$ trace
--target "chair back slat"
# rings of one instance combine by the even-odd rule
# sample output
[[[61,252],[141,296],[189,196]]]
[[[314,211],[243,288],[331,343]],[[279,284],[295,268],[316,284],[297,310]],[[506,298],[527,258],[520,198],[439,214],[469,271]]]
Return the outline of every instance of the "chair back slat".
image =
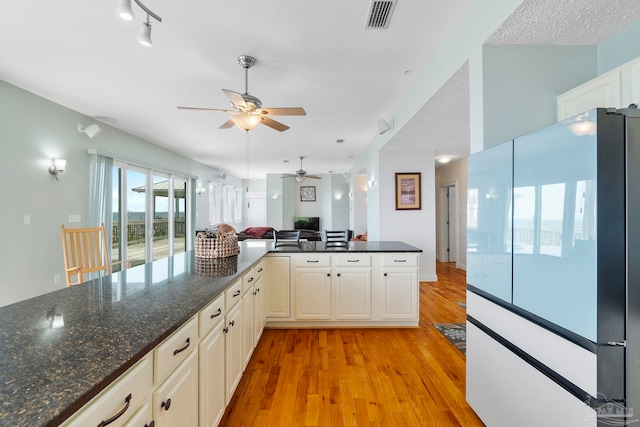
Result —
[[[347,246],[351,236],[351,232],[348,228],[344,230],[324,230],[324,236],[325,246],[330,247],[345,247]]]
[[[94,227],[74,228],[68,229],[61,225],[61,231],[63,247],[63,251],[67,281],[67,286],[74,285],[80,283],[84,280],[83,274],[100,271],[110,274],[109,254],[108,249],[104,224],[99,227]],[[78,279],[74,282],[71,278],[76,275]]]
[[[293,246],[300,247],[300,230],[273,230],[274,242],[274,248],[285,246]]]

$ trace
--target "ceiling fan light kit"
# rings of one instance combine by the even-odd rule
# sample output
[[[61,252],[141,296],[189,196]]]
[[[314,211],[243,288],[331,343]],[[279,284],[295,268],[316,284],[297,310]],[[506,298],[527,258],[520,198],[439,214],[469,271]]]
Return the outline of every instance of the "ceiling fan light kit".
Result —
[[[146,19],[137,38],[137,41],[144,46],[148,47],[152,47],[151,34],[151,28],[150,17],[152,17],[159,22],[162,22],[162,18],[152,11],[139,0],[134,0],[135,2],[147,15]],[[131,4],[131,0],[119,0],[116,12],[122,20],[130,21],[134,19],[134,13]]]
[[[232,116],[218,128],[223,129],[227,129],[235,126],[245,131],[253,130],[258,124],[262,124],[275,130],[282,132],[290,127],[267,116],[285,115],[296,116],[302,116],[306,115],[306,111],[301,107],[273,108],[268,107],[262,108],[262,101],[257,97],[249,94],[248,87],[248,70],[255,65],[257,61],[254,57],[247,55],[240,55],[238,58],[238,63],[245,71],[245,93],[240,93],[225,89],[221,90],[231,103],[233,109],[224,109],[177,106],[178,109],[225,112]]]

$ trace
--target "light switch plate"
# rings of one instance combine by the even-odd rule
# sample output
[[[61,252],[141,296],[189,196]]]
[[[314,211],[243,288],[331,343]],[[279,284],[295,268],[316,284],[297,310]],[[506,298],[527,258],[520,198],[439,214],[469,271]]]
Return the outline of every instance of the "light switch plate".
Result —
[[[77,214],[78,215],[69,215],[69,223],[79,223],[83,220],[81,220],[81,215]]]
[[[24,224],[27,225],[31,224],[31,216],[29,215],[24,215]]]

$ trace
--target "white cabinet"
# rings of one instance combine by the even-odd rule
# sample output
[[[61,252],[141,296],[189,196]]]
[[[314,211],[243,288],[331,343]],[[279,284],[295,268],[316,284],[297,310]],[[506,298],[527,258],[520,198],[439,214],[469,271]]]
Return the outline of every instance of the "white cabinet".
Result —
[[[636,58],[614,69],[557,96],[557,117],[558,121],[565,119],[595,108],[602,107],[626,108],[631,103],[640,104],[640,58]]]
[[[157,427],[171,427],[175,426],[186,427],[198,427],[198,351],[192,351],[179,366],[156,390],[153,395],[153,417]]]
[[[330,320],[332,316],[331,307],[331,272],[329,267],[320,267],[318,268],[296,268],[295,273],[295,295],[296,319],[305,320]]]
[[[199,348],[199,355],[200,359],[199,368],[199,397],[200,427],[212,427],[217,426],[225,411],[227,401],[225,389],[225,340],[226,334],[222,331],[226,324],[223,322],[219,322],[211,331],[200,343]]]
[[[254,288],[254,326],[253,330],[254,336],[254,348],[258,343],[263,333],[265,322],[265,296],[266,292],[265,285],[265,280],[262,278],[258,278]]]
[[[371,318],[371,272],[370,268],[360,268],[338,267],[335,270],[335,277],[333,278],[334,288],[334,297],[335,319],[340,320],[344,320],[359,319],[366,320]]]
[[[254,348],[254,325],[255,327],[254,318],[254,304],[255,300],[254,287],[247,288],[247,290],[242,299],[242,330],[243,350],[242,354],[243,360],[243,372],[250,359]]]
[[[266,273],[263,277],[265,284],[264,286],[267,290],[265,297],[266,318],[278,318],[278,320],[290,318],[291,314],[291,299],[290,266],[291,260],[289,256],[268,256],[268,265]]]
[[[149,396],[134,415],[124,424],[124,427],[151,427],[155,426],[155,421],[153,420],[152,405],[152,401],[151,396]]]
[[[225,385],[226,395],[226,403],[228,404],[242,376],[244,367],[242,325],[242,303],[236,303],[227,313],[224,329],[225,335],[225,350],[226,370],[225,375],[226,381]]]
[[[382,261],[383,314],[383,319],[418,319],[419,313],[419,291],[417,275],[418,271],[417,266],[417,255],[408,253],[399,253],[397,254],[382,254]]]

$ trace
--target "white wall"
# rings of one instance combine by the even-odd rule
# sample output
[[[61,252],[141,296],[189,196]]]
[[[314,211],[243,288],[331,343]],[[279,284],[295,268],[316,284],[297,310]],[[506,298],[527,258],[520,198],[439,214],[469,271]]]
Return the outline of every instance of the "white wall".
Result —
[[[379,186],[380,207],[380,238],[374,240],[393,241],[401,241],[423,250],[419,258],[419,281],[433,281],[437,280],[435,268],[436,231],[435,222],[435,192],[434,155],[433,151],[399,150],[385,150],[379,161],[380,171],[378,181],[373,190]],[[420,172],[421,178],[422,210],[395,210],[395,173],[411,173]]]
[[[102,133],[92,140],[77,131],[77,122],[94,123],[93,119],[4,82],[0,80],[0,139],[4,153],[0,157],[0,178],[3,183],[3,201],[0,218],[3,229],[0,245],[0,306],[56,290],[65,286],[60,229],[61,224],[67,225],[69,214],[80,214],[83,222],[71,226],[88,226],[88,203],[89,147],[120,155],[127,159],[139,159],[142,163],[195,176],[204,183],[215,180],[219,171],[101,123]],[[208,195],[196,198],[196,228],[206,227],[208,223]],[[53,157],[67,159],[67,167],[57,180],[46,171]],[[230,185],[241,186],[241,180],[228,176],[227,181]],[[30,215],[31,224],[24,225],[24,215]],[[60,275],[60,284],[53,283],[55,275]]]
[[[457,239],[457,254],[456,267],[462,269],[466,269],[466,230],[467,212],[466,208],[467,194],[467,177],[468,173],[467,164],[467,157],[443,166],[435,168],[436,219],[437,228],[436,237],[436,248],[441,247],[440,241],[447,238],[445,230],[442,226],[445,222],[440,216],[442,212],[446,212],[446,206],[442,206],[442,199],[438,196],[443,186],[451,185],[455,185],[457,206],[456,210],[457,216],[454,220],[456,221]],[[440,254],[440,259],[445,254]]]
[[[353,179],[352,193],[353,215],[353,221],[351,226],[354,231],[354,235],[363,234],[367,231],[368,227],[367,220],[367,179],[366,175],[356,175]]]

